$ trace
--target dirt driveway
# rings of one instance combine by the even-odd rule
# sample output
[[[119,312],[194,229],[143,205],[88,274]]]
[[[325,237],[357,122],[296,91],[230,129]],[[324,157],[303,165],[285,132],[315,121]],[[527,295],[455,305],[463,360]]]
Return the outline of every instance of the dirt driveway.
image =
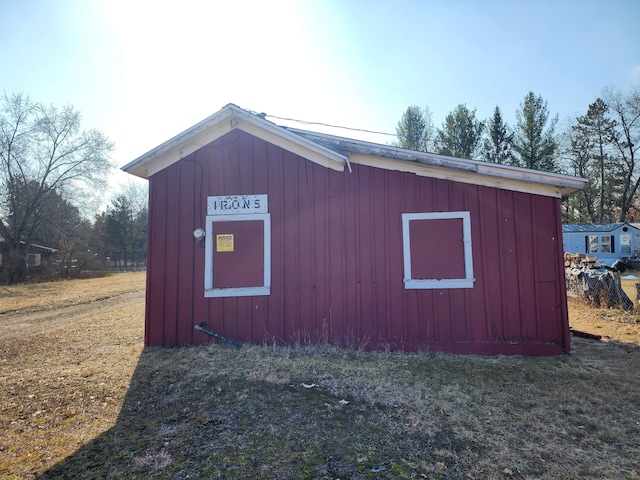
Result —
[[[18,287],[0,287],[0,478],[29,478],[73,452],[87,440],[111,427],[116,419],[143,346],[145,273],[128,273],[80,282],[60,282]]]
[[[6,314],[0,324],[0,337],[2,342],[12,339],[37,334],[67,323],[90,318],[96,315],[105,315],[111,312],[121,310],[144,302],[144,290],[125,292],[103,299],[56,308],[53,315],[53,308],[36,311],[25,310]]]

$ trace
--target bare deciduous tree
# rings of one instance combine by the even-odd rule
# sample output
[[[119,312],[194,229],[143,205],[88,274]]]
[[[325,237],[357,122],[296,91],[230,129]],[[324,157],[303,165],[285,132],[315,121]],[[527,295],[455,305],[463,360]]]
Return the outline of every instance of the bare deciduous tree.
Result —
[[[110,169],[114,166],[109,156],[114,145],[98,130],[82,131],[80,113],[70,106],[66,106],[61,109],[31,101],[27,95],[19,93],[4,96],[0,101],[0,234],[9,249],[3,260],[4,277],[12,284],[23,279],[25,267],[24,260],[30,244],[34,241],[47,218],[47,203],[53,195],[59,195],[72,203],[83,204],[93,201],[104,187]]]
[[[609,111],[616,124],[617,134],[615,144],[623,172],[623,181],[620,202],[619,221],[626,221],[630,210],[640,186],[640,175],[637,155],[640,148],[640,92],[638,88],[633,89],[626,95],[617,89],[608,88],[603,91],[603,98],[609,107]]]

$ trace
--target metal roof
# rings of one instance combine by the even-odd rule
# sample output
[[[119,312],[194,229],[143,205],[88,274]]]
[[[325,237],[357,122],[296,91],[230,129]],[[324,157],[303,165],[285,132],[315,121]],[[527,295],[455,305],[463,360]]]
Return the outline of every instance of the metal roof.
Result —
[[[585,187],[586,179],[572,176],[459,158],[404,149],[396,147],[279,126],[265,119],[263,115],[256,115],[230,103],[221,110],[122,167],[124,171],[143,178],[147,178],[232,130],[237,128],[332,169],[343,171],[345,166],[351,171],[350,159],[355,155],[364,161],[372,161],[380,168],[405,171],[457,181],[481,184],[494,187],[558,197],[580,190]]]
[[[360,154],[417,163],[422,165],[440,167],[477,174],[497,177],[505,179],[557,186],[564,195],[583,189],[587,180],[583,178],[567,175],[475,160],[452,157],[444,155],[405,149],[388,145],[379,144],[291,128],[282,127],[293,133],[348,157],[352,154]]]
[[[633,224],[625,222],[615,222],[617,223],[595,224],[563,224],[562,229],[563,233],[590,233],[611,232],[625,226],[625,225],[635,229],[640,229]]]

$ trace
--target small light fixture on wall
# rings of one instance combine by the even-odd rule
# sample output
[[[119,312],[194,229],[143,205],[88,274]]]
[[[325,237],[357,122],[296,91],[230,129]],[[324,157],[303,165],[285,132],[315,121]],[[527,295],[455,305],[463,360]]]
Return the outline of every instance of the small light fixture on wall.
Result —
[[[196,228],[193,232],[193,236],[196,242],[197,243],[201,242],[204,239],[205,235],[205,230],[202,228]]]

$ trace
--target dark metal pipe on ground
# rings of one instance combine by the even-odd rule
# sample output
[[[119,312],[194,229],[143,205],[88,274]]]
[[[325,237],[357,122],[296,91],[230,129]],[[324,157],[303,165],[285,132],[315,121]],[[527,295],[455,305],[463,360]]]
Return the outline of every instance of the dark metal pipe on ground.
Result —
[[[213,332],[205,328],[206,322],[202,322],[199,324],[195,325],[194,329],[204,333],[213,337],[217,339],[225,342],[235,346],[239,348],[243,348],[243,344],[234,340],[229,339],[223,336]]]

